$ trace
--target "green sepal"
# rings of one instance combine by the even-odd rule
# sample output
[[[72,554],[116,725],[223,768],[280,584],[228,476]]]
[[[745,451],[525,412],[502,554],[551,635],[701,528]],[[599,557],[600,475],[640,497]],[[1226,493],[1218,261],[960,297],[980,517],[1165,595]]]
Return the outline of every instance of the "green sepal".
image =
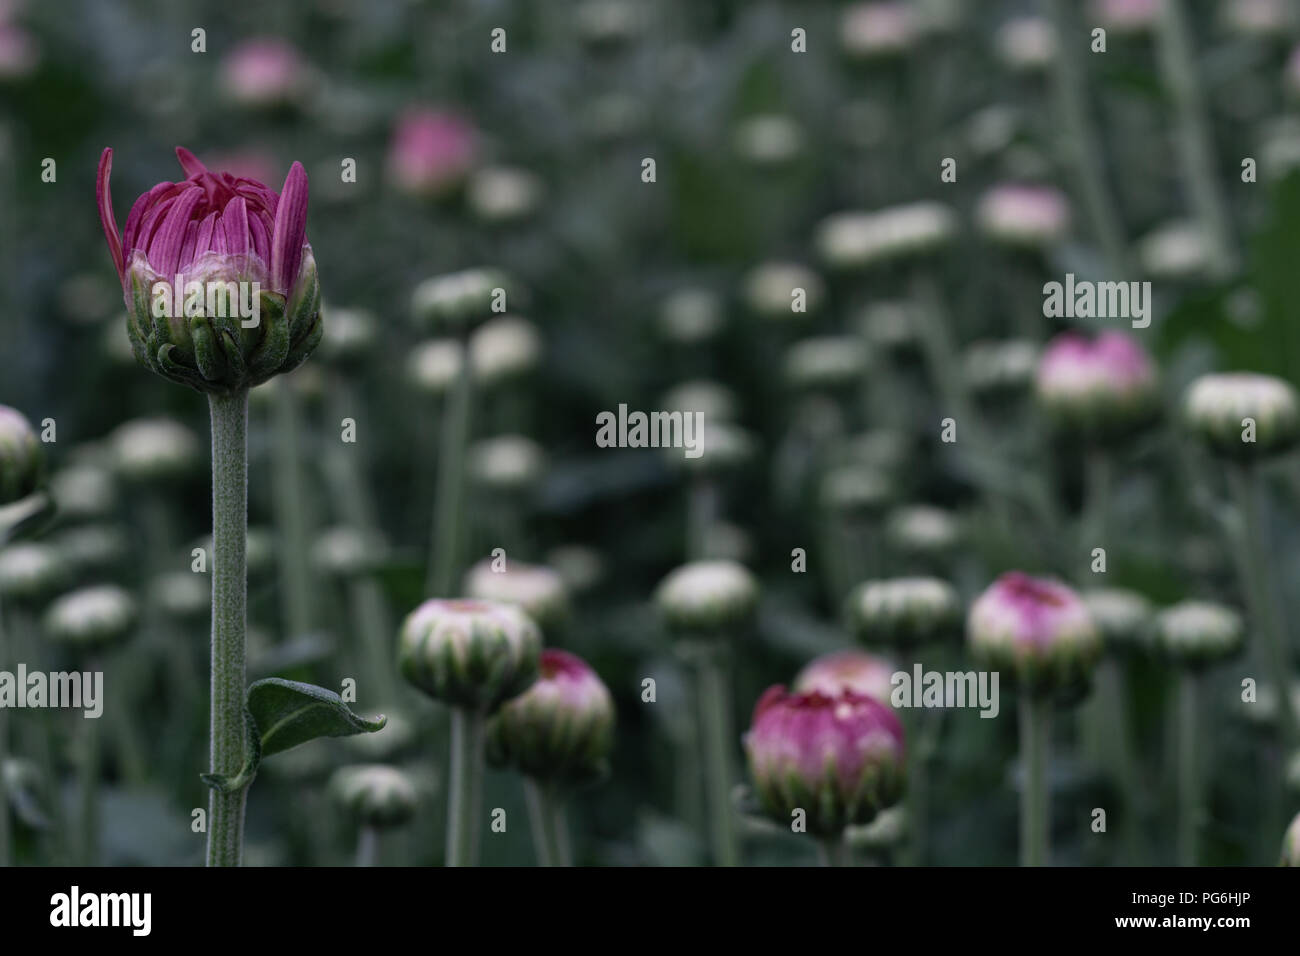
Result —
[[[43,491],[35,491],[27,496],[0,507],[0,546],[18,540],[33,536],[44,528],[54,516],[56,509],[52,496]]]
[[[263,292],[260,321],[265,328],[260,343],[251,353],[248,368],[249,379],[254,384],[261,384],[279,371],[289,353],[290,341],[289,327],[280,314],[280,305]]]
[[[209,319],[203,316],[196,316],[191,319],[191,334],[194,344],[196,364],[205,381],[212,383],[217,382],[225,377],[227,370],[227,363],[220,346],[218,336]]]

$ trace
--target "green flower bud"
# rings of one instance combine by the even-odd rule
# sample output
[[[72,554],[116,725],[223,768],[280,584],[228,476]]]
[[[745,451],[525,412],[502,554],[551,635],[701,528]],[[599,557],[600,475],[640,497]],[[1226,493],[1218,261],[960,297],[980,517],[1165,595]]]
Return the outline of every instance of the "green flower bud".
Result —
[[[847,604],[848,623],[863,644],[909,648],[936,641],[957,640],[961,636],[962,604],[954,588],[945,581],[935,578],[916,577],[871,581],[861,584],[850,595]]]
[[[942,557],[952,553],[960,539],[960,528],[956,517],[944,509],[926,505],[911,505],[892,509],[886,519],[884,532],[887,543],[901,553],[915,557],[931,559]]]
[[[484,323],[473,335],[470,341],[470,351],[476,383],[486,389],[522,378],[535,369],[540,362],[543,350],[542,338],[535,325],[524,318],[506,315],[494,318]]]
[[[757,449],[757,439],[748,431],[728,421],[711,421],[706,418],[697,438],[699,453],[696,457],[686,457],[680,448],[663,449],[671,464],[700,475],[720,475],[734,471],[751,461]]]
[[[665,393],[661,400],[661,406],[666,412],[679,411],[683,413],[700,413],[707,422],[734,421],[739,410],[736,395],[724,385],[710,380],[693,380],[680,383]]]
[[[345,766],[339,769],[331,779],[329,789],[334,799],[364,825],[379,828],[397,827],[409,822],[414,815],[418,802],[416,788],[405,773],[394,767],[377,764]]]
[[[407,363],[407,376],[412,385],[422,392],[435,396],[441,396],[448,393],[459,377],[464,348],[456,339],[435,339],[420,343],[410,352]]]
[[[478,600],[454,600],[432,599],[423,603],[405,619],[399,634],[398,663],[403,678],[432,697],[461,708],[492,712],[499,704],[523,691],[536,676],[542,640],[540,629],[523,610],[514,605]]]
[[[66,585],[69,577],[67,565],[55,547],[41,543],[26,542],[11,544],[0,550],[0,597],[3,601],[27,604],[36,603]]]
[[[559,649],[547,649],[541,652],[538,678],[525,692],[503,704],[489,723],[487,734],[487,758],[496,766],[513,766],[528,776],[578,785],[604,776],[613,742],[614,707],[611,695],[599,676],[580,658]]]
[[[50,488],[59,514],[64,518],[75,520],[85,520],[102,518],[112,513],[117,503],[117,491],[112,473],[106,469],[90,463],[70,465],[60,470],[51,477]]]
[[[463,591],[467,597],[518,605],[548,634],[568,617],[569,605],[568,593],[562,577],[551,568],[514,561],[506,561],[502,569],[497,570],[495,559],[484,559],[470,568],[465,577]]]
[[[36,434],[27,420],[22,414],[7,406],[0,405],[0,507],[26,497],[37,489],[41,482],[43,469],[43,454]]]
[[[1204,601],[1184,601],[1162,611],[1155,619],[1155,640],[1157,649],[1173,660],[1189,668],[1199,668],[1232,656],[1243,648],[1245,636],[1243,620],[1237,612],[1223,605]]]
[[[354,370],[361,365],[374,348],[377,340],[377,317],[367,309],[324,307],[322,311],[328,319],[319,347],[318,357],[322,362],[346,370]]]
[[[839,390],[860,385],[868,363],[868,351],[865,342],[855,336],[818,336],[794,343],[786,352],[784,374],[787,383],[796,390]]]
[[[660,308],[658,326],[662,335],[667,341],[685,346],[692,346],[711,340],[717,336],[725,324],[725,318],[722,306],[717,295],[705,289],[686,288],[675,291],[666,298]]]
[[[192,621],[208,616],[211,604],[211,585],[208,576],[188,570],[179,570],[157,574],[150,583],[150,596],[155,605],[170,618],[186,621]]]
[[[497,269],[477,268],[428,278],[418,284],[412,294],[412,311],[418,323],[430,331],[456,331],[471,327],[486,319],[492,314],[498,289],[508,296],[512,290],[507,276]]]
[[[498,225],[518,222],[532,216],[541,204],[546,187],[540,176],[526,169],[500,166],[483,168],[472,174],[466,186],[466,202],[472,212],[481,222]]]
[[[1242,372],[1205,375],[1193,382],[1184,399],[1185,417],[1190,427],[1216,454],[1228,459],[1247,461],[1261,460],[1287,451],[1300,440],[1300,406],[1295,389],[1288,383],[1272,376]]]
[[[858,463],[832,467],[822,477],[819,493],[822,506],[830,513],[850,517],[868,517],[878,514],[895,499],[896,490],[892,481],[878,469]]]
[[[114,585],[101,585],[74,591],[59,598],[49,608],[44,619],[45,630],[51,640],[84,651],[100,650],[126,638],[134,628],[137,616],[136,603],[126,591]]]
[[[741,626],[749,619],[757,606],[759,591],[757,579],[745,568],[733,561],[694,561],[675,569],[658,585],[655,600],[670,629],[685,636],[703,636],[718,635]]]
[[[801,126],[789,116],[778,114],[764,114],[746,118],[737,124],[732,136],[733,147],[740,158],[759,168],[775,168],[785,166],[797,159],[803,151],[805,138]]]
[[[381,565],[386,556],[386,547],[376,534],[352,527],[341,526],[325,530],[317,537],[312,557],[315,564],[325,573],[343,578],[350,578],[372,573]]]
[[[109,437],[110,461],[115,471],[129,481],[144,483],[169,481],[182,478],[193,473],[202,460],[202,449],[198,438],[191,430],[177,422],[167,419],[156,418],[133,420],[119,426]]]
[[[766,262],[754,268],[744,279],[743,296],[750,309],[757,315],[771,319],[797,321],[818,310],[825,296],[825,284],[818,274],[803,264],[787,262]],[[797,309],[797,290],[803,291],[803,309]]]
[[[973,343],[967,350],[963,358],[963,373],[971,393],[994,403],[1026,394],[1033,384],[1041,354],[1039,345],[1029,340],[1011,339],[997,342],[986,341]]]
[[[554,568],[564,582],[569,593],[579,595],[589,591],[600,583],[605,574],[604,561],[599,551],[583,545],[558,545],[546,554],[546,564]]]
[[[1153,623],[1154,613],[1150,602],[1140,594],[1120,588],[1099,588],[1083,592],[1081,596],[1102,637],[1105,648],[1112,651],[1139,651],[1149,649],[1153,643],[1154,634]]]
[[[545,456],[540,445],[523,435],[502,435],[477,441],[470,447],[468,455],[468,471],[477,486],[492,492],[509,495],[527,492],[538,484],[545,470]]]
[[[1283,837],[1281,854],[1279,865],[1287,867],[1300,867],[1300,814],[1296,815],[1287,829]]]

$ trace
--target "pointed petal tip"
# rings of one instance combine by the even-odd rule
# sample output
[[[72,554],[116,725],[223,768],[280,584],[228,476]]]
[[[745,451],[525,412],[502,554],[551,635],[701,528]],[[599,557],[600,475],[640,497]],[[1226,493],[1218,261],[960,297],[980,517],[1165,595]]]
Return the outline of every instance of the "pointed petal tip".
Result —
[[[184,147],[178,145],[175,149],[177,158],[182,168],[187,176],[191,177],[207,171],[207,167],[190,151]]]
[[[120,279],[124,278],[125,270],[122,244],[112,207],[110,185],[113,152],[111,147],[106,147],[102,153],[98,164],[96,182],[97,201],[101,222],[113,261]]]

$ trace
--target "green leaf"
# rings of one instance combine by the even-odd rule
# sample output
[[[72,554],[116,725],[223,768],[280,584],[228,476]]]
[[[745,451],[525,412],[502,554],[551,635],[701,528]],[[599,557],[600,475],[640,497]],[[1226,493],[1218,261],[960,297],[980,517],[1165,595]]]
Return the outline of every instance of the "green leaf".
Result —
[[[377,732],[386,725],[387,717],[365,718],[354,713],[335,692],[314,685],[276,678],[268,678],[254,682],[248,688],[246,698],[247,755],[245,764],[237,775],[205,774],[201,777],[209,786],[222,791],[237,791],[250,785],[263,758],[321,737],[338,737]]]
[[[267,678],[253,683],[248,690],[248,707],[259,729],[263,756],[268,756],[320,737],[337,737],[376,732],[384,727],[387,721],[385,716],[369,719],[354,714],[335,692],[314,685],[275,678]]]

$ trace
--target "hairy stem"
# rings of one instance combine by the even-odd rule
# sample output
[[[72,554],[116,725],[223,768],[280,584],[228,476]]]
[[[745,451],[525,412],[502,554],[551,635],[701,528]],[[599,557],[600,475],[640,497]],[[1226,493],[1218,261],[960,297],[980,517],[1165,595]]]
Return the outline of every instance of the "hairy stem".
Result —
[[[230,396],[209,395],[212,435],[213,521],[210,722],[210,769],[213,774],[236,776],[245,760],[245,644],[246,628],[247,440],[248,392],[243,389]],[[213,789],[210,797],[207,866],[237,866],[241,864],[246,787],[232,793]]]
[[[476,866],[478,862],[479,836],[478,825],[484,766],[484,744],[485,718],[483,714],[457,707],[451,710],[451,743],[449,809],[446,866]]]
[[[737,866],[738,855],[730,792],[732,784],[730,743],[731,739],[728,679],[725,669],[716,652],[701,654],[698,686],[700,707],[701,733],[704,745],[706,779],[711,839],[715,866]]]

